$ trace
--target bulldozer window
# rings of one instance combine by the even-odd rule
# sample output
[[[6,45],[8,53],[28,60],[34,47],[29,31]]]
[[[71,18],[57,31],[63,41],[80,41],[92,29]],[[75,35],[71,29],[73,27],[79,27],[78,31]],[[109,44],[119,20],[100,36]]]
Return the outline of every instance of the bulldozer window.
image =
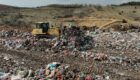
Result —
[[[49,23],[42,23],[42,25],[41,23],[39,27],[43,30],[43,33],[47,32],[49,28]]]

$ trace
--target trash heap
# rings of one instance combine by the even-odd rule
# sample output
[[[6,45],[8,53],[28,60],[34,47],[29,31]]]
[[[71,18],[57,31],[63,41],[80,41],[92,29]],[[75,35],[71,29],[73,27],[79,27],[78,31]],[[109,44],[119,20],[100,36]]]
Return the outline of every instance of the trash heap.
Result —
[[[101,48],[103,48],[115,50],[125,51],[129,49],[132,49],[134,51],[138,51],[139,49],[140,38],[139,37],[140,33],[138,31],[137,33],[133,32],[117,32],[113,31],[115,32],[106,32],[98,34],[93,37],[95,42],[95,46]]]
[[[69,47],[67,48],[73,50],[75,48],[81,51],[88,50],[94,47],[92,46],[94,45],[93,42],[94,44],[93,39],[92,37],[85,34],[85,31],[77,27],[70,27],[72,28],[67,28],[64,32],[64,34],[62,36],[62,41],[67,41],[65,43],[68,45],[64,45]]]
[[[70,65],[61,63],[59,62],[54,62],[50,63],[39,68],[40,69],[34,70],[32,68],[28,69],[23,67],[16,66],[15,68],[10,68],[10,70],[9,71],[5,71],[1,69],[0,70],[0,80],[104,80],[102,79],[107,80],[109,80],[109,76],[103,76],[92,74],[80,72],[75,69],[73,70],[69,70]]]
[[[88,36],[85,35],[84,31],[80,30],[80,28],[74,27],[73,27],[71,28],[66,29],[64,33],[61,37],[59,40],[59,38],[49,39],[34,39],[34,37],[30,35],[32,34],[26,32],[24,33],[19,33],[16,31],[2,31],[0,32],[1,34],[0,44],[4,46],[4,47],[9,49],[13,49],[18,50],[16,49],[24,50],[26,49],[27,50],[44,51],[48,50],[53,49],[60,49],[58,50],[66,48],[72,50],[75,48],[79,50],[87,50],[93,48],[92,43],[93,45],[93,41],[92,37]],[[72,32],[74,33],[71,33]]]
[[[23,32],[19,30],[1,30],[0,33],[0,37],[4,38],[11,37],[22,38],[26,38],[32,35],[28,32]]]
[[[23,32],[14,30],[10,31],[6,31],[4,30],[0,31],[0,45],[1,49],[0,50],[4,52],[8,51],[9,52],[16,51],[18,52],[8,53],[10,55],[14,54],[15,55],[17,53],[16,57],[20,55],[19,63],[18,60],[14,60],[10,59],[7,57],[0,56],[1,65],[0,74],[0,80],[6,80],[6,78],[13,80],[68,80],[111,80],[115,77],[122,77],[126,80],[127,76],[131,80],[131,79],[128,75],[129,72],[137,72],[140,68],[140,58],[135,55],[139,55],[140,47],[140,32],[111,31],[105,32],[102,31],[98,29],[92,30],[87,30],[81,29],[77,27],[70,27],[72,28],[67,28],[61,33],[63,33],[59,38],[47,39],[43,38],[41,39],[37,39],[32,36],[31,33],[27,32]],[[36,65],[41,65],[38,63],[42,63],[41,67],[36,69],[32,68]],[[60,60],[64,60],[66,62],[60,62]],[[20,60],[22,57],[24,60]],[[18,53],[19,50],[19,52],[24,52],[22,53]],[[26,67],[26,63],[28,64]],[[120,71],[124,70],[124,72]],[[30,66],[33,65],[32,67]],[[132,80],[134,79],[133,77]]]
[[[46,39],[34,39],[34,37],[30,34],[32,33],[27,32],[23,32],[14,30],[8,31],[3,31],[5,30],[0,31],[0,45],[4,47],[4,48],[18,50],[25,50],[38,51],[42,51],[44,52],[50,50],[63,50],[65,49],[72,50],[76,49],[80,51],[84,51],[97,48],[112,49],[117,50],[124,51],[128,49],[131,49],[138,52],[140,49],[140,40],[139,36],[140,34],[138,31],[137,33],[133,32],[119,32],[115,31],[111,32],[102,32],[99,30],[98,29],[94,31],[90,30],[84,30],[77,27],[73,27],[69,28],[66,28],[63,32],[63,33],[60,38]]]

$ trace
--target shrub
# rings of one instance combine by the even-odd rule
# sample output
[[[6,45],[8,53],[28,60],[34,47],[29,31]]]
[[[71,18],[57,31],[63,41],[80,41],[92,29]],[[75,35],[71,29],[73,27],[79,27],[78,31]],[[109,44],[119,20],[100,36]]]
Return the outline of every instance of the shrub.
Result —
[[[123,19],[122,22],[123,23],[127,23],[127,20]]]
[[[103,7],[99,5],[95,6],[95,8],[99,11],[103,11]]]
[[[29,25],[28,22],[27,22],[23,19],[21,18],[24,16],[18,15],[13,15],[15,16],[11,16],[7,18],[2,18],[1,20],[1,24],[12,26],[24,27]]]

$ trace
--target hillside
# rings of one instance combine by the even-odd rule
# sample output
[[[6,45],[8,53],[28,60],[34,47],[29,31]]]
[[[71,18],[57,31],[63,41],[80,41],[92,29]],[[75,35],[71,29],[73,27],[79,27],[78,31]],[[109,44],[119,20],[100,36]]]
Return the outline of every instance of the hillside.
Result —
[[[11,10],[18,9],[18,7],[6,5],[0,4],[0,11],[6,11]]]
[[[106,24],[102,22],[102,19],[110,19],[125,20],[129,23],[138,22],[140,22],[140,6],[128,6],[130,5],[122,6],[109,6],[91,5],[53,5],[45,6],[34,8],[20,8],[8,6],[2,5],[1,4],[0,9],[3,11],[1,12],[0,13],[0,24],[4,24],[12,26],[32,26],[29,24],[35,23],[33,22],[44,21],[48,21],[52,20],[56,21],[57,19],[60,20],[64,19],[64,18],[81,19],[86,19],[86,22],[90,22],[92,22],[87,20],[90,19],[101,19],[101,21],[95,21],[95,23],[100,24],[100,23],[104,24]],[[86,24],[85,21],[84,23]],[[5,10],[7,11],[4,11]],[[87,23],[88,24],[90,23]]]

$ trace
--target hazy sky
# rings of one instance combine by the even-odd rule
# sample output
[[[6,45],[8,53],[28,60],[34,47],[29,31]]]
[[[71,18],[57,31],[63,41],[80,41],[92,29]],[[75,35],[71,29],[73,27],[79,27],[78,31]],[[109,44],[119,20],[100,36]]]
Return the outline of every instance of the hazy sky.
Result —
[[[111,4],[118,4],[123,2],[134,1],[140,1],[140,0],[0,0],[0,4],[3,4],[15,6],[26,7],[30,7],[43,6],[49,4],[78,4],[76,3],[83,4],[104,4],[102,5]]]

